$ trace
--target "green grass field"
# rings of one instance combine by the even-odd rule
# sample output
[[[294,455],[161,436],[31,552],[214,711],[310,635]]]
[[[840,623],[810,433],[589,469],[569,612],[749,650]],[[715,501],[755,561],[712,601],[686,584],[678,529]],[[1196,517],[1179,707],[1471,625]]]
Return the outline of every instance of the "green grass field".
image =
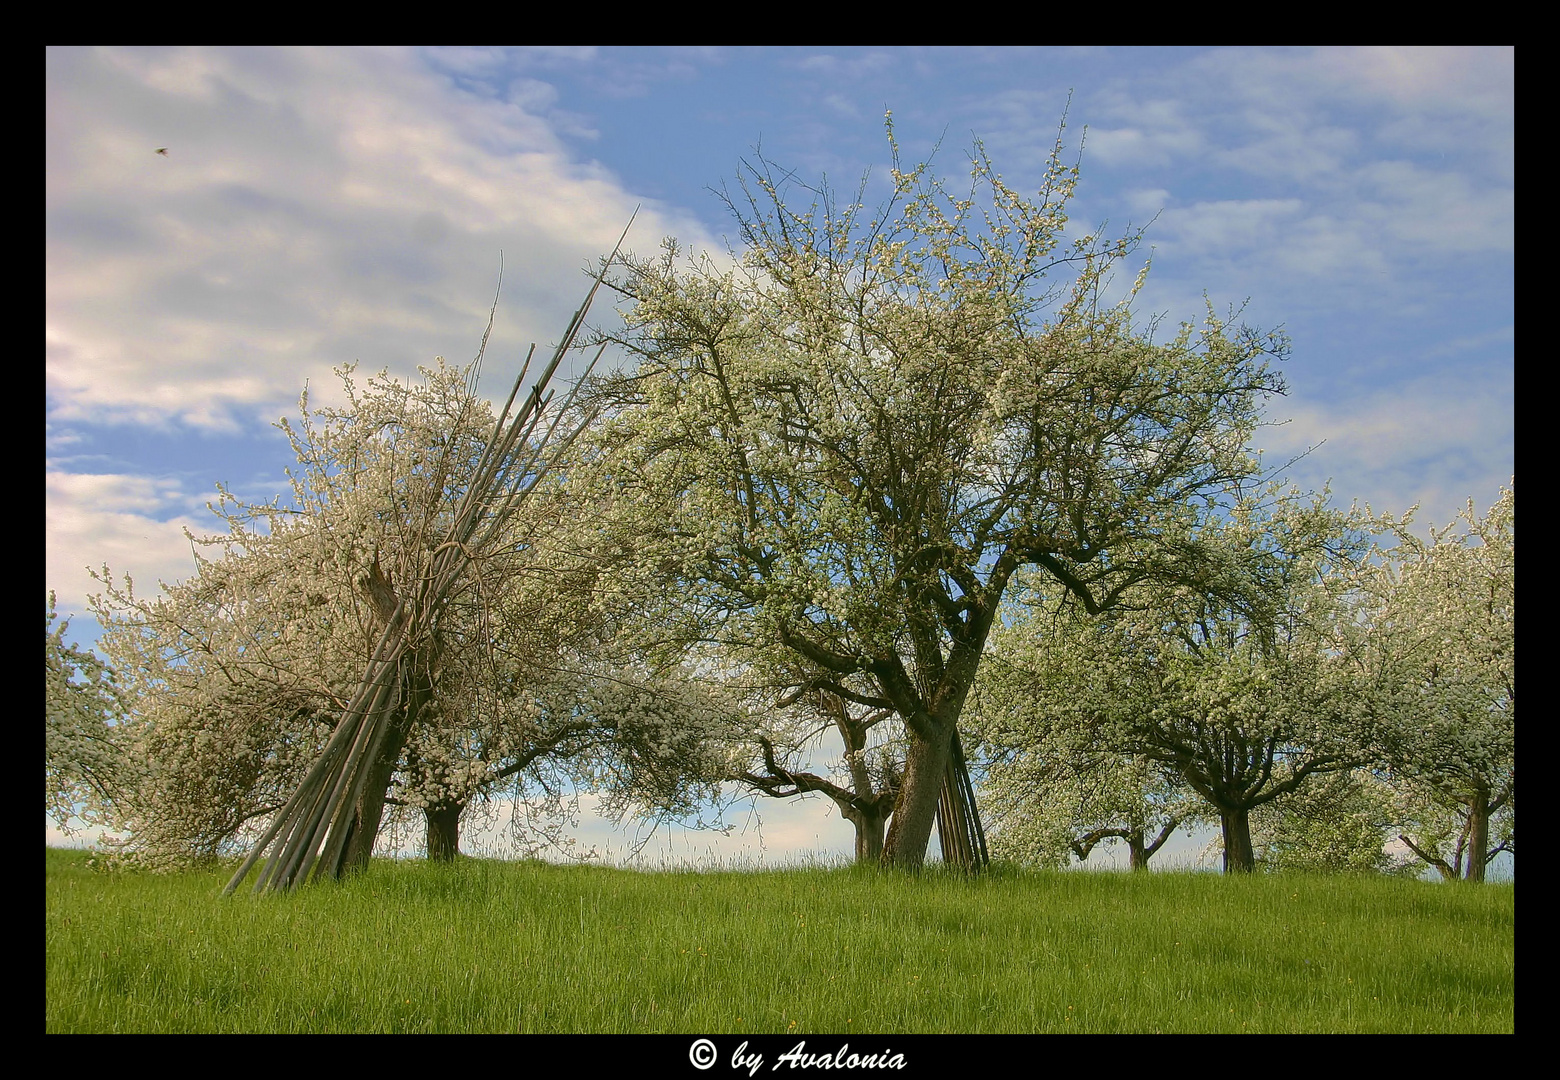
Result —
[[[282,896],[219,898],[230,870],[170,876],[93,873],[84,853],[49,849],[46,862],[46,1029],[50,1032],[596,1032],[871,1034],[942,1032],[1512,1032],[1514,1023],[1514,885],[1462,886],[1384,878],[996,872],[973,880],[931,870],[917,878],[848,869],[662,873],[464,859],[452,866],[383,861],[359,877]]]

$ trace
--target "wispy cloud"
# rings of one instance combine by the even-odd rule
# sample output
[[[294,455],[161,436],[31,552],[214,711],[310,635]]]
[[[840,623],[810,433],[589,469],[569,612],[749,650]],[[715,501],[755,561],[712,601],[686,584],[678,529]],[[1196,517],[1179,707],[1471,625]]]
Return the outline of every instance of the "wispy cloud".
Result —
[[[1258,433],[1269,465],[1317,447],[1293,472],[1303,487],[1318,489],[1330,480],[1336,495],[1370,503],[1377,512],[1400,514],[1419,504],[1418,525],[1448,523],[1472,497],[1482,509],[1492,502],[1501,486],[1511,480],[1509,447],[1514,437],[1510,382],[1470,372],[1461,377],[1446,373],[1345,399],[1331,401],[1283,399],[1270,405],[1268,416],[1286,423]]]
[[[175,581],[191,575],[196,565],[185,532],[187,528],[200,537],[211,532],[212,518],[193,512],[192,499],[175,480],[129,475],[69,473],[52,469],[46,473],[46,581],[57,593],[62,610],[86,611],[87,597],[103,589],[90,573],[107,565],[117,579],[128,572],[136,582],[139,593],[153,593],[158,580]]]
[[[605,169],[573,158],[548,123],[531,113],[541,88],[512,101],[466,93],[407,53],[369,50],[65,50],[48,52],[47,304],[48,386],[55,417],[148,423],[159,417],[214,429],[273,413],[309,379],[354,358],[404,372],[438,354],[475,347],[485,322],[502,251],[508,251],[505,303],[494,341],[501,347],[556,334],[579,297],[582,267],[613,244],[637,202]],[[691,225],[652,206],[641,211],[637,233],[646,242]]]

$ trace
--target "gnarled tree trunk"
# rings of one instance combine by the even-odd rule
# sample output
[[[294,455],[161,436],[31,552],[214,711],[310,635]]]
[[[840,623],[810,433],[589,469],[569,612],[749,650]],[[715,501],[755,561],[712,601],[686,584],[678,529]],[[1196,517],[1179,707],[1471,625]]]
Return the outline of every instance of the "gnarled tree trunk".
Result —
[[[886,864],[903,869],[918,870],[923,865],[932,830],[937,821],[939,806],[950,766],[952,732],[948,731],[937,738],[928,739],[912,737],[909,741],[904,777],[888,831],[883,856]]]
[[[1129,866],[1132,871],[1148,871],[1148,856],[1144,830],[1140,825],[1130,830],[1126,836],[1129,852]]]
[[[1224,858],[1223,867],[1225,873],[1242,872],[1249,873],[1255,870],[1254,850],[1250,834],[1249,811],[1244,808],[1221,809],[1221,822],[1224,845]]]
[[[350,834],[333,876],[340,876],[346,872],[367,869],[381,824],[388,790],[407,740],[422,708],[433,694],[431,659],[426,649],[401,659],[401,703],[392,716],[382,744],[365,778],[362,790],[357,800]]]
[[[1482,883],[1486,880],[1487,857],[1489,844],[1490,811],[1490,793],[1487,785],[1479,783],[1474,786],[1469,802],[1469,808],[1466,881]]]
[[[459,854],[459,833],[460,819],[464,809],[464,803],[443,803],[424,808],[426,827],[426,850],[428,860],[438,862],[453,862]]]

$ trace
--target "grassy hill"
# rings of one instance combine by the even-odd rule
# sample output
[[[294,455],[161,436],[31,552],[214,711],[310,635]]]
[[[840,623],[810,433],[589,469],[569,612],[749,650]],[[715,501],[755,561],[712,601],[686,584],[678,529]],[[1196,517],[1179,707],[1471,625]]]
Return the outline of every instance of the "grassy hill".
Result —
[[[1369,877],[995,872],[973,880],[932,870],[916,878],[853,869],[674,873],[463,859],[451,866],[379,861],[360,877],[279,897],[217,896],[230,871],[165,876],[94,873],[81,852],[46,849],[46,1027],[49,1032],[631,1032],[840,1035],[958,1032],[1511,1032],[1514,1024],[1514,885],[1465,886]]]

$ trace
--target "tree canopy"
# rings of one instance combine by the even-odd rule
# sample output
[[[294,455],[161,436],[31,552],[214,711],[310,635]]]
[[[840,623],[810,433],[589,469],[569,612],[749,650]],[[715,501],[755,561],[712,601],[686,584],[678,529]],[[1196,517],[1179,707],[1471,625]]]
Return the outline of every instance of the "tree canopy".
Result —
[[[1402,527],[1396,548],[1385,553],[1371,582],[1369,645],[1385,679],[1395,691],[1398,729],[1386,752],[1403,804],[1402,818],[1411,824],[1399,837],[1416,855],[1446,877],[1483,881],[1487,865],[1502,851],[1514,851],[1514,483],[1504,488],[1482,518],[1470,502],[1458,521],[1431,532],[1428,541]]]
[[[124,733],[121,729],[125,711],[125,698],[112,670],[94,653],[66,642],[69,619],[55,624],[57,617],[55,595],[49,592],[46,613],[46,812],[62,830],[69,830],[73,819],[99,824],[111,816],[112,806],[135,781],[135,759],[126,753]]]
[[[1260,399],[1283,388],[1268,362],[1285,351],[1282,337],[1233,326],[1213,315],[1161,342],[1133,324],[1129,299],[1106,303],[1110,270],[1131,252],[1134,237],[1063,236],[1078,169],[1064,164],[1059,137],[1038,196],[1029,199],[1007,185],[977,144],[968,195],[952,196],[926,165],[892,172],[893,198],[874,214],[823,189],[803,208],[765,162],[747,170],[747,204],[734,207],[744,243],[735,267],[686,256],[670,241],[658,259],[621,258],[617,286],[630,302],[625,331],[608,336],[635,355],[638,366],[598,382],[594,399],[608,418],[597,438],[605,478],[642,562],[673,585],[688,614],[667,613],[688,641],[717,646],[728,662],[774,669],[776,652],[796,671],[789,692],[822,690],[863,708],[890,710],[906,736],[906,759],[884,855],[902,867],[921,864],[939,808],[966,778],[958,722],[1009,581],[1020,567],[1037,566],[1097,615],[1146,582],[1214,582],[1198,526],[1211,509],[1232,502],[1260,470],[1248,447]]]
[[[1368,549],[1370,520],[1290,496],[1261,508],[1244,506],[1227,520],[1205,524],[1204,541],[1224,553],[1226,594],[1182,586],[1141,590],[1134,603],[1094,618],[1070,595],[1052,587],[1028,596],[1030,609],[1005,632],[993,673],[1017,704],[988,722],[991,738],[1024,757],[1115,756],[1153,761],[1199,795],[1222,825],[1226,868],[1251,871],[1255,865],[1250,812],[1300,789],[1313,776],[1347,771],[1376,761],[1387,722],[1366,670],[1350,647],[1357,632],[1349,597]],[[998,783],[1011,789],[1010,766],[997,772]]]

